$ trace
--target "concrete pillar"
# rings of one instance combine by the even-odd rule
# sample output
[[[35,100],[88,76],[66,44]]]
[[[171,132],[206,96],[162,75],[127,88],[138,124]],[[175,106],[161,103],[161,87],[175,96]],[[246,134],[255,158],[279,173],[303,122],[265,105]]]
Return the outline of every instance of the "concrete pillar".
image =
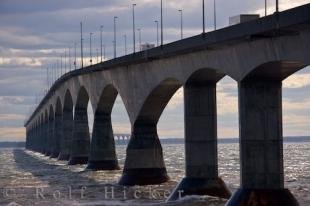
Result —
[[[48,134],[47,149],[47,154],[45,155],[50,156],[52,155],[52,151],[54,146],[54,130],[55,124],[54,126],[55,122],[54,119],[50,119],[48,125]]]
[[[60,139],[60,153],[58,157],[58,160],[68,160],[70,159],[71,145],[72,141],[73,129],[74,125],[73,118],[72,110],[65,110],[63,111],[62,124],[62,136]]]
[[[48,132],[47,134],[48,127],[47,122],[43,122],[42,129],[42,137],[43,153],[41,154],[46,154],[48,145],[47,146]]]
[[[91,142],[90,157],[89,157],[87,169],[96,170],[112,170],[119,169],[118,162],[115,149],[115,144],[112,127],[111,119],[111,115],[98,112],[96,112],[94,119],[94,123],[92,137]]]
[[[58,157],[60,153],[60,141],[62,138],[62,116],[60,115],[55,115],[54,126],[54,132],[52,150],[51,158],[58,158]]]
[[[27,144],[26,145],[28,150],[31,150],[31,130],[29,127],[27,130]]]
[[[34,131],[33,145],[33,149],[36,153],[38,150],[38,126],[35,126]]]
[[[239,83],[240,143],[241,179],[241,186],[227,204],[228,206],[241,205],[256,205],[273,206],[277,205],[286,206],[293,206],[298,205],[298,202],[288,190],[284,188],[283,150],[282,117],[282,85],[281,81],[273,80],[262,80],[258,79],[252,79]]]
[[[74,126],[73,137],[71,147],[70,159],[68,164],[70,165],[81,164],[87,164],[88,160],[90,145],[90,141],[89,128],[88,123],[87,108],[77,108],[75,109],[74,122]]]
[[[51,120],[47,120],[46,123],[46,127],[45,129],[46,133],[46,137],[45,152],[45,156],[50,156],[51,152],[51,147],[50,149],[51,141],[51,136],[50,131],[52,127]]]
[[[44,127],[44,123],[41,123],[40,128],[40,153],[43,154],[44,154],[45,150],[45,144],[44,133],[45,135]]]
[[[126,153],[126,159],[123,174],[118,184],[125,185],[140,185],[159,184],[165,182],[169,179],[166,170],[164,162],[161,144],[158,137],[156,125],[143,120],[135,123],[132,129],[132,136],[128,145]]]
[[[28,150],[29,150],[29,130],[27,126],[26,129],[26,136],[25,149]]]
[[[228,199],[232,195],[222,179],[218,175],[217,139],[217,117],[216,94],[216,83],[210,82],[212,83],[203,82],[205,83],[196,85],[193,83],[187,83],[184,87],[185,123],[185,147],[186,169],[186,176],[177,186],[167,201],[177,200],[180,196],[193,195],[206,195],[219,197]]]

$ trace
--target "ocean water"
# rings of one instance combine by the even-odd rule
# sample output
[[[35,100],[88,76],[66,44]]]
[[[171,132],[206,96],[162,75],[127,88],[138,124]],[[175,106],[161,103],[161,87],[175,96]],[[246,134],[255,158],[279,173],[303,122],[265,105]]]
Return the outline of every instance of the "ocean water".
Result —
[[[127,188],[117,185],[117,182],[122,174],[122,170],[116,171],[84,171],[84,165],[70,166],[66,165],[66,162],[61,162],[51,159],[40,154],[20,149],[0,149],[0,205],[19,205],[28,206],[37,205],[41,206],[60,205],[168,205],[170,206],[175,205],[225,205],[226,200],[206,196],[202,197],[194,196],[184,198],[176,202],[169,203],[165,203],[165,197],[184,176],[184,145],[176,144],[178,145],[163,145],[164,155],[166,167],[171,180],[165,184],[159,185],[139,187],[139,186]],[[290,143],[284,145],[285,167],[285,186],[290,189],[298,200],[301,206],[310,206],[310,143],[300,143],[296,144]],[[239,151],[238,144],[219,144],[219,174],[233,192],[239,185]],[[125,146],[117,146],[117,150],[120,166],[123,167],[125,156]]]

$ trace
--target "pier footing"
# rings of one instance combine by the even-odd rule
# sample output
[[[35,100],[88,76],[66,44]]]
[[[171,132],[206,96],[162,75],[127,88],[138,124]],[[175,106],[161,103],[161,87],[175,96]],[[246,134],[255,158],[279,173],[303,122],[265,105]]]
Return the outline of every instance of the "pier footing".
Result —
[[[235,205],[242,206],[297,206],[299,205],[296,199],[295,198],[288,189],[245,189],[241,188],[236,191],[231,199],[227,202],[226,206],[237,206]]]
[[[177,186],[170,196],[167,200],[168,202],[177,200],[182,197],[189,195],[205,195],[214,196],[226,199],[230,198],[231,194],[224,181],[220,178],[215,179],[195,178],[191,178],[185,177]]]

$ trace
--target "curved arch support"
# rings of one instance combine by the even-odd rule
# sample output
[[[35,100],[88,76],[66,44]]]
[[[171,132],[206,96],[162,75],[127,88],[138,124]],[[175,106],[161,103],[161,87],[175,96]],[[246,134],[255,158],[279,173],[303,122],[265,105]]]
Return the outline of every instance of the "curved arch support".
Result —
[[[47,137],[46,148],[47,152],[44,154],[47,156],[51,156],[52,154],[52,150],[54,143],[54,121],[55,123],[54,118],[54,110],[52,106],[52,104],[49,109],[48,124],[48,133]]]
[[[70,159],[68,163],[70,165],[83,164],[87,164],[88,160],[90,145],[90,138],[88,122],[87,109],[88,102],[89,100],[89,96],[85,88],[83,86],[79,91],[74,113],[74,126],[72,142],[71,147]]]
[[[118,93],[116,89],[112,85],[108,85],[103,91],[96,109],[94,120],[93,130],[91,142],[90,155],[88,162],[87,169],[94,170],[111,170],[120,169],[119,167],[115,149],[115,144],[113,132],[111,119],[111,115],[112,109]]]
[[[72,97],[69,90],[67,90],[65,95],[63,108],[62,115],[62,137],[60,140],[60,152],[58,158],[58,160],[69,160],[70,158],[71,146],[73,131],[73,102]]]
[[[126,152],[126,159],[122,177],[118,183],[122,185],[138,185],[159,184],[165,182],[169,179],[164,162],[162,149],[157,132],[157,123],[165,107],[173,95],[181,85],[176,79],[166,79],[150,93],[143,106],[135,123],[133,124],[131,137]]]
[[[58,158],[58,157],[60,153],[60,142],[62,138],[62,106],[59,98],[58,98],[56,103],[55,112],[54,129],[55,127],[54,136],[54,142],[52,150],[51,158]]]
[[[227,199],[231,196],[231,193],[222,179],[218,176],[217,131],[217,116],[216,93],[216,83],[226,75],[219,73],[212,69],[201,69],[192,74],[185,84],[184,89],[185,141],[186,176],[177,186],[170,196],[167,201],[174,201],[181,197],[188,195],[205,195],[214,196]]]
[[[242,205],[251,205],[254,203],[264,202],[265,205],[270,205],[297,206],[298,202],[290,192],[290,191],[284,188],[283,144],[282,101],[282,79],[288,75],[282,77],[278,75],[276,76],[266,73],[262,74],[260,68],[257,68],[239,83],[239,100],[240,134],[240,151],[241,173],[241,186],[228,202],[227,206]],[[274,69],[277,71],[285,71],[284,64],[279,63],[280,67]],[[296,71],[299,67],[297,63],[296,67],[291,67],[290,70]]]
[[[43,143],[44,141],[43,146],[44,149],[43,154],[45,154],[47,157],[48,153],[48,146],[49,148],[48,141],[48,129],[49,131],[48,126],[48,114],[47,110],[45,110],[44,115],[43,122],[44,120],[43,125]]]

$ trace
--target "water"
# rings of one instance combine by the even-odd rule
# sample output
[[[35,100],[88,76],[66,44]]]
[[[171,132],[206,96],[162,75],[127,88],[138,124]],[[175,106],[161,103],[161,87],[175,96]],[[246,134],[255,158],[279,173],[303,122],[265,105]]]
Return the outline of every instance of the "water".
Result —
[[[121,175],[122,171],[84,171],[84,166],[69,166],[64,162],[60,162],[49,158],[39,154],[19,149],[4,149],[0,150],[0,205],[6,205],[12,202],[27,206],[38,205],[42,206],[57,205],[170,205],[207,205],[225,205],[225,201],[217,198],[205,197],[187,197],[177,202],[165,204],[165,192],[171,191],[184,175],[184,145],[163,145],[166,166],[171,180],[163,185],[124,188],[116,184]],[[290,189],[298,200],[301,206],[310,206],[310,143],[289,144],[284,144],[285,168],[285,186]],[[239,186],[239,153],[238,144],[219,144],[219,169],[220,175],[227,184],[229,188],[233,191]],[[125,158],[125,146],[117,146],[117,153],[121,167],[123,166]],[[112,187],[114,190],[114,198],[112,198]]]

